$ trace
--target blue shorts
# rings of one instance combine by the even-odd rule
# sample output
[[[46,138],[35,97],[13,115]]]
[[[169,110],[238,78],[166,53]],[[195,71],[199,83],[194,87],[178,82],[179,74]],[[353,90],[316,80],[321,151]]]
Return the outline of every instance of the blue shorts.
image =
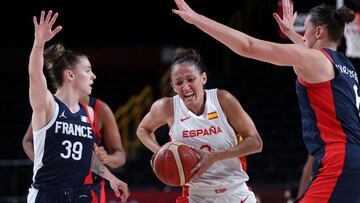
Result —
[[[64,203],[91,203],[92,201],[92,197],[90,191],[90,187],[86,186],[78,188],[73,188],[69,187],[65,188],[55,187],[49,186],[39,187],[32,185],[33,186],[29,189],[29,193],[27,198],[27,202],[30,203],[47,203],[51,202]]]
[[[102,178],[101,180],[94,182],[91,187],[92,202],[93,203],[104,203],[106,202],[105,184],[105,182]]]

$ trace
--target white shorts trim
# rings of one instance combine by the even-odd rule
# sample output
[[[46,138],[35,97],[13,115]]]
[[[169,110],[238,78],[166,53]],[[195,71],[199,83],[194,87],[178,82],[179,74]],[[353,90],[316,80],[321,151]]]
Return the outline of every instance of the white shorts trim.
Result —
[[[27,198],[27,203],[35,203],[36,198],[38,193],[38,190],[32,187],[28,190],[29,192]]]

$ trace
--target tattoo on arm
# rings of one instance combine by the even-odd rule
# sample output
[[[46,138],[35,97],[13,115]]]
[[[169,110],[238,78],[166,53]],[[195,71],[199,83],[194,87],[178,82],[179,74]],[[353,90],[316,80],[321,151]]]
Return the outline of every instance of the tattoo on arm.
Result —
[[[107,169],[105,165],[104,165],[99,161],[95,155],[93,155],[93,159],[92,172],[93,172],[100,176],[104,177],[106,170]]]

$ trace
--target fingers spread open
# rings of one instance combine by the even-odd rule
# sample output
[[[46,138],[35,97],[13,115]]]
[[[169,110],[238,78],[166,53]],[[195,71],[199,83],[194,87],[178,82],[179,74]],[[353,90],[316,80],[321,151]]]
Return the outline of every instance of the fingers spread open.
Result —
[[[35,16],[33,16],[33,21],[35,29],[37,29],[38,28],[37,17]]]
[[[41,11],[41,14],[39,24],[43,23],[44,21],[45,11]]]
[[[45,21],[45,23],[49,23],[52,15],[52,10],[50,10],[47,15]]]
[[[273,16],[279,25],[281,23],[281,19],[279,15],[277,13],[273,13]]]
[[[62,28],[62,26],[57,26],[53,32],[53,35],[56,35]]]
[[[58,13],[55,13],[53,17],[51,19],[49,23],[51,27],[52,26],[56,20],[58,16]]]

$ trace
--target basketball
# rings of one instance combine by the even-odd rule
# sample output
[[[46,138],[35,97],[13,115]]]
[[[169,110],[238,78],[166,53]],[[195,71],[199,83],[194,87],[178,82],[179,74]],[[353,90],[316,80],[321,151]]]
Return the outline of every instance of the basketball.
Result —
[[[191,169],[198,163],[198,158],[195,151],[189,146],[183,143],[175,141],[167,143],[163,145],[155,156],[153,164],[154,171],[159,180],[166,184],[170,186],[181,186],[188,182],[192,176]]]

